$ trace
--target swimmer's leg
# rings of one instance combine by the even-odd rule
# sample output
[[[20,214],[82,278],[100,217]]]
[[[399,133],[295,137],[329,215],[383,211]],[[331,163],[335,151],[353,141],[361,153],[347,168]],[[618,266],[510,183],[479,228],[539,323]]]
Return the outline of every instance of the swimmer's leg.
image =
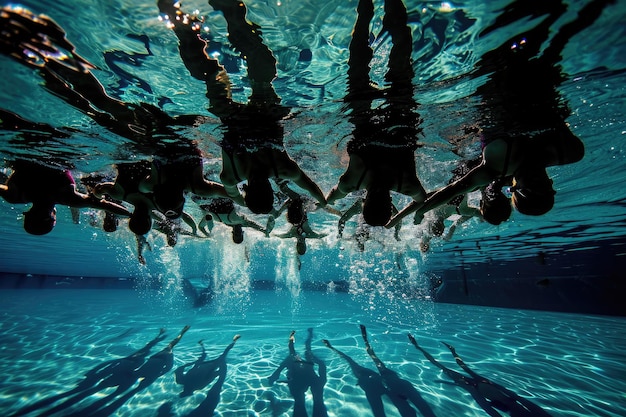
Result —
[[[184,13],[180,7],[180,2],[176,2],[172,0],[158,0],[159,12],[163,15],[168,27],[171,27],[179,41],[179,52],[184,64],[194,78],[204,81],[207,75],[215,74],[224,69],[217,60],[209,57],[205,50],[207,43],[202,37],[201,32],[201,21],[197,16]]]
[[[186,325],[176,337],[168,344],[167,349],[171,351],[173,349],[183,336],[190,327],[189,325]]]
[[[561,54],[564,48],[571,38],[593,24],[599,17],[607,6],[611,4],[615,4],[616,0],[593,0],[579,11],[576,19],[562,26],[556,35],[552,39],[549,44],[542,54],[542,58],[554,64],[562,60]]]
[[[401,0],[385,0],[385,15],[383,19],[383,27],[391,36],[393,45],[390,52],[389,59],[389,68],[385,77],[386,81],[391,82],[391,90],[399,90],[400,94],[410,99],[412,96],[412,82],[414,75],[411,60],[412,48],[413,50],[411,30],[407,25],[408,18],[406,7]]]
[[[454,382],[462,386],[467,379],[465,376],[459,373],[448,368],[439,362],[428,352],[420,346],[418,344],[415,338],[409,333],[408,337],[410,341],[417,349],[421,351],[426,358],[433,364],[439,368],[449,377],[454,380]]]
[[[367,335],[366,327],[364,325],[360,325],[361,333],[363,339],[366,347],[366,350],[368,354],[374,362],[380,373],[386,370],[385,366],[382,362],[377,356],[369,343]]]
[[[294,345],[295,341],[295,330],[292,330],[289,337],[289,341],[288,345],[289,351],[291,356],[295,356],[296,354]]]
[[[158,0],[158,6],[160,11],[165,17],[167,23],[173,30],[179,41],[179,52],[185,66],[194,78],[204,81],[207,87],[207,96],[210,102],[210,111],[219,117],[226,116],[232,112],[232,103],[230,88],[230,81],[224,67],[219,64],[218,60],[210,57],[206,51],[207,43],[201,36],[201,23],[197,16],[193,16],[185,13],[180,9],[180,3],[172,0]]]
[[[36,15],[25,9],[5,6],[0,11],[0,53],[7,55],[24,65],[38,69],[45,82],[45,88],[95,120],[102,125],[110,124],[110,115],[99,113],[92,105],[116,117],[133,113],[126,104],[107,95],[102,85],[91,72],[97,67],[75,52],[75,47],[66,37],[66,33],[56,22],[44,15]]]
[[[227,346],[220,357],[220,358],[224,358],[228,353],[234,346],[236,342],[241,336],[238,334],[236,334],[233,338],[232,342]]]
[[[227,22],[228,38],[232,45],[240,52],[247,62],[249,79],[252,88],[251,103],[275,104],[280,101],[271,83],[276,77],[276,60],[269,48],[262,42],[260,27],[246,19],[247,9],[244,3],[238,0],[209,0],[209,4],[215,9],[222,12]]]
[[[370,69],[369,64],[373,56],[373,51],[369,45],[370,31],[369,26],[374,14],[374,8],[372,0],[360,0],[357,7],[357,19],[352,34],[352,39],[349,46],[348,75],[348,98],[372,90],[371,81],[369,75]]]
[[[454,357],[455,360],[458,365],[465,371],[474,378],[483,380],[488,381],[487,378],[485,378],[470,369],[460,357],[456,352],[455,348],[451,345],[448,344],[444,342],[440,342],[443,344],[448,348]]]

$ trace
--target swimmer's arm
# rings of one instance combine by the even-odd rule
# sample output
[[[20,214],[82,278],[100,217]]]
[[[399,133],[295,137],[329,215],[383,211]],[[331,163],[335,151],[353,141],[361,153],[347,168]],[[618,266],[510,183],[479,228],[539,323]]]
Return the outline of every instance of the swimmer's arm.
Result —
[[[354,216],[362,212],[362,199],[358,198],[352,205],[340,218],[338,222],[338,233],[339,237],[342,237],[343,230],[345,229],[345,225],[347,221],[348,221]]]
[[[93,189],[93,193],[96,197],[101,198],[105,195],[109,196],[116,199],[123,199],[123,191],[120,186],[118,188],[114,182],[104,182],[95,185]]]
[[[402,219],[407,216],[419,210],[428,200],[428,199],[423,203],[413,202],[408,205],[392,217],[389,222],[384,226],[389,229],[396,226],[401,223]],[[418,217],[416,213],[416,220]]]
[[[423,214],[448,202],[452,199],[460,195],[464,195],[490,183],[494,178],[493,171],[483,164],[482,164],[468,172],[464,177],[455,182],[437,191],[430,196],[419,209],[419,212]]]
[[[194,220],[191,215],[185,212],[182,212],[182,219],[192,230],[192,235],[197,237],[198,233],[198,229],[196,224]]]
[[[332,204],[336,201],[343,198],[348,194],[357,190],[356,187],[347,185],[348,182],[342,181],[343,177],[336,186],[332,188],[326,198],[327,204]]]
[[[483,164],[482,164],[469,172],[463,177],[457,181],[433,193],[422,203],[414,201],[407,206],[391,219],[386,226],[388,228],[394,227],[400,221],[411,213],[415,213],[416,219],[421,217],[425,213],[442,205],[445,204],[458,195],[466,194],[488,184],[493,180],[493,176],[492,171]]]
[[[327,197],[327,203],[331,204],[344,197],[348,194],[367,187],[368,180],[367,177],[368,168],[362,158],[356,155],[351,155],[348,167],[344,173],[340,178],[337,184],[329,193]]]
[[[360,164],[352,161],[360,161],[360,159],[353,157],[347,170],[340,178],[337,184],[332,188],[327,197],[327,203],[331,204],[349,194],[365,187],[363,183],[364,172],[365,168]],[[360,186],[357,186],[360,182]]]
[[[278,233],[274,235],[278,237],[281,238],[286,238],[297,237],[298,235],[298,234],[295,227],[292,227],[288,232],[282,233]]]
[[[274,209],[274,207],[270,213],[271,216],[275,218],[279,217],[287,208],[290,202],[290,201],[288,198],[278,209]]]
[[[267,229],[262,226],[261,225],[242,216],[240,216],[243,226],[251,228],[264,233],[264,234],[268,233],[266,231]]]
[[[210,231],[212,231],[214,224],[212,217],[212,216],[206,214],[202,216],[202,220],[198,223],[198,226],[201,232],[208,237],[210,236]],[[211,218],[206,218],[209,217]],[[208,231],[207,229],[208,226]]]
[[[129,217],[131,215],[130,211],[123,206],[119,204],[99,198],[92,194],[81,194],[72,186],[69,192],[65,193],[58,200],[58,204],[66,205],[79,208],[88,207],[104,210],[120,216]]]
[[[223,162],[223,166],[222,171],[220,174],[220,180],[221,182],[227,197],[232,199],[236,203],[241,206],[245,206],[244,200],[239,190],[238,186],[238,182],[233,173],[233,167],[230,161],[230,156],[229,158],[225,152],[222,155]]]
[[[329,234],[323,233],[318,233],[311,230],[310,232],[306,232],[306,236],[304,236],[308,239],[321,239],[327,236]]]
[[[110,212],[119,216],[130,217],[132,213],[128,209],[121,205],[110,201],[102,200],[97,200],[95,197],[93,203],[88,206],[95,208],[102,209],[106,211]]]
[[[321,208],[328,213],[341,217],[342,213],[338,210],[332,207],[326,206]],[[318,209],[317,208],[316,206],[314,210]]]
[[[245,201],[243,197],[239,191],[239,189],[236,184],[234,185],[228,185],[224,184],[224,188],[226,193],[225,197],[230,198],[234,202],[239,205],[242,206],[246,206]]]
[[[284,360],[274,372],[269,376],[268,380],[270,384],[273,384],[279,378],[282,371],[286,368],[287,364],[287,360]]]
[[[301,170],[298,176],[292,179],[298,186],[305,190],[316,200],[317,200],[320,206],[324,207],[327,203],[326,199],[323,193],[317,184]]]
[[[288,181],[281,178],[276,178],[275,182],[281,191],[283,193],[288,197],[291,199],[299,198],[299,194],[294,191],[288,186],[289,182]]]
[[[216,182],[208,180],[203,179],[194,184],[193,183],[194,188],[193,193],[199,196],[206,197],[222,197],[231,198],[230,193],[226,186]],[[239,195],[238,189],[235,184],[236,194]]]

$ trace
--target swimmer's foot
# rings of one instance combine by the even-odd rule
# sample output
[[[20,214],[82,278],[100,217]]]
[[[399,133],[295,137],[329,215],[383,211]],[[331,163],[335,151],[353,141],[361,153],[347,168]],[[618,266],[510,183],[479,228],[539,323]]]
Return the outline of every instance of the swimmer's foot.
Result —
[[[447,343],[442,341],[441,343],[447,347],[451,352],[454,356],[458,356],[456,352],[454,347],[451,345]]]

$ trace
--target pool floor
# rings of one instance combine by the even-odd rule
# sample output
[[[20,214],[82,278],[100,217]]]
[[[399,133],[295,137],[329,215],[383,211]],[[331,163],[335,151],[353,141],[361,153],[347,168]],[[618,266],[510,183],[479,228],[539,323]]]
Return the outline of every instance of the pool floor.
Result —
[[[445,367],[467,376],[443,342],[449,343],[472,371],[502,386],[554,416],[626,416],[626,320],[622,318],[576,315],[440,304],[429,301],[392,297],[306,291],[295,294],[285,291],[258,290],[229,296],[202,308],[193,308],[184,298],[146,290],[57,290],[0,290],[0,372],[0,410],[3,415],[44,415],[183,416],[206,415],[231,416],[291,416],[300,403],[306,415],[343,417],[373,415],[401,416],[417,414],[443,416],[485,416],[486,410],[408,340],[409,332],[422,349]],[[393,380],[417,397],[417,404],[395,399]],[[367,351],[360,326],[364,324],[371,349],[380,362],[378,369]],[[307,389],[302,399],[295,403],[292,391]],[[186,326],[190,326],[169,352],[168,346]],[[294,355],[290,355],[290,334],[294,330]],[[281,364],[290,369],[277,372]]]

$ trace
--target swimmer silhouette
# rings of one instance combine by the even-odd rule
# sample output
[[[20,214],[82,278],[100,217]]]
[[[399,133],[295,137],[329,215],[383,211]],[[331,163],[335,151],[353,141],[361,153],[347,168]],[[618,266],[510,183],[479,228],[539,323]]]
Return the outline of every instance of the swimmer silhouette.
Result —
[[[448,368],[440,363],[418,344],[414,337],[410,333],[408,337],[410,341],[417,349],[421,351],[428,360],[443,371],[446,375],[452,379],[456,385],[468,391],[474,399],[490,416],[495,417],[502,416],[497,410],[509,413],[513,417],[549,417],[550,415],[544,410],[530,401],[521,397],[513,392],[498,384],[476,373],[469,368],[457,354],[453,346],[446,343],[442,342],[452,353],[457,363],[468,375],[464,375]]]
[[[273,210],[271,214],[271,218],[279,216],[286,209],[286,218],[291,228],[287,232],[281,233],[275,233],[275,236],[282,238],[296,238],[296,251],[298,255],[305,255],[307,248],[306,239],[320,239],[328,235],[327,234],[314,232],[308,220],[307,212],[312,208],[316,208],[312,201],[300,195],[288,187],[285,180],[279,180],[277,183],[280,189],[288,198],[282,206],[277,210]]]
[[[435,237],[440,237],[446,241],[450,239],[458,226],[475,217],[483,215],[483,208],[485,208],[486,220],[493,224],[497,224],[509,218],[511,210],[510,200],[501,192],[501,185],[499,193],[489,193],[482,189],[481,210],[468,206],[467,194],[457,196],[448,202],[431,211],[432,217],[426,219],[426,230],[421,237],[419,248],[423,252],[427,252],[430,248],[430,242]],[[474,166],[479,164],[480,160],[472,160],[468,161],[460,161],[452,172],[453,176],[448,183],[452,183],[463,176]],[[444,221],[452,216],[458,216],[444,236],[445,226]],[[497,211],[504,213],[499,216],[492,214],[496,211],[492,207],[497,206],[498,204],[505,207]],[[396,224],[396,229],[401,223]]]
[[[20,7],[3,6],[0,18],[0,26],[2,33],[0,40],[0,52],[31,68],[36,69],[44,81],[44,88],[85,114],[101,125],[122,136],[135,140],[139,143],[146,140],[151,131],[145,123],[160,120],[165,123],[171,119],[160,110],[153,106],[143,103],[137,105],[120,101],[108,95],[101,84],[91,72],[96,67],[76,53],[74,45],[67,40],[65,31],[46,15],[36,15],[29,11]]]
[[[325,363],[314,355],[311,348],[313,329],[309,327],[307,338],[305,344],[305,355],[304,360],[300,355],[296,353],[294,345],[295,341],[295,331],[291,332],[289,338],[289,354],[280,365],[268,379],[269,383],[272,384],[277,381],[282,371],[287,369],[287,384],[290,392],[294,400],[293,417],[307,417],[308,415],[305,405],[305,392],[310,389],[313,399],[312,417],[326,417],[328,414],[323,398],[323,392],[324,386],[327,380]],[[318,373],[315,372],[315,365],[318,365]]]
[[[154,210],[152,214],[155,221],[153,227],[154,230],[163,234],[166,238],[168,246],[173,247],[178,243],[179,236],[183,236],[201,238],[201,237],[198,233],[198,228],[192,216],[188,213],[184,211],[181,214],[180,218],[170,218],[159,211]],[[182,224],[184,223],[189,227],[187,228]]]
[[[262,42],[258,26],[246,20],[247,9],[243,2],[236,0],[210,0],[209,4],[224,15],[228,26],[228,38],[235,49],[239,51],[247,63],[247,70],[252,93],[247,104],[238,103],[232,100],[228,75],[218,61],[208,56],[207,43],[199,34],[198,18],[183,13],[180,9],[180,3],[169,0],[159,0],[159,9],[166,17],[179,40],[179,48],[182,60],[192,76],[206,83],[210,111],[222,120],[224,132],[221,144],[223,166],[220,178],[230,198],[239,204],[245,204],[253,213],[270,213],[273,207],[273,191],[269,178],[278,178],[292,181],[307,192],[323,206],[326,200],[319,187],[288,155],[283,145],[284,128],[280,122],[290,113],[289,109],[280,105],[280,100],[271,83],[276,77],[276,61],[271,52]],[[239,193],[238,184],[247,181],[244,187],[244,196]]]
[[[205,236],[209,237],[216,221],[217,221],[232,228],[232,239],[234,243],[239,244],[243,242],[244,234],[243,227],[248,227],[261,232],[268,236],[269,232],[265,227],[249,219],[245,216],[237,211],[234,202],[229,198],[221,198],[207,199],[194,196],[192,200],[198,204],[203,213],[203,217],[198,223],[198,227]]]
[[[377,357],[368,340],[366,329],[365,325],[360,325],[361,332],[366,348],[368,355],[372,358],[383,381],[388,390],[387,394],[398,410],[401,416],[405,417],[410,416],[416,416],[416,412],[410,405],[411,402],[420,412],[424,416],[435,416],[433,411],[414,386],[410,382],[399,377],[397,373],[387,368],[381,360]]]
[[[413,97],[413,80],[414,74],[411,63],[412,40],[411,31],[407,24],[407,11],[401,0],[389,0],[385,2],[385,15],[383,21],[383,31],[390,33],[393,45],[389,57],[388,70],[384,78],[390,85],[384,89],[374,88],[369,76],[370,62],[374,53],[367,43],[370,37],[369,25],[374,15],[374,7],[371,0],[360,0],[357,9],[358,13],[351,40],[348,76],[348,93],[345,100],[350,120],[354,126],[352,138],[347,145],[349,163],[345,172],[327,196],[327,203],[331,204],[351,193],[362,189],[366,190],[362,211],[365,222],[373,226],[384,226],[393,214],[391,190],[406,195],[421,203],[427,196],[417,176],[414,153],[418,146],[417,141],[421,119],[416,110],[418,106]],[[383,99],[384,103],[372,107],[376,99]]]
[[[59,204],[77,208],[89,207],[109,211],[115,214],[128,217],[131,213],[124,207],[113,202],[98,198],[91,194],[83,194],[77,191],[74,179],[69,170],[61,167],[53,167],[37,162],[22,159],[14,161],[11,165],[13,171],[7,180],[6,184],[0,184],[0,197],[12,204],[25,204],[32,203],[31,207],[24,215],[24,230],[33,235],[43,235],[51,232],[56,224],[56,205]]]
[[[105,362],[90,370],[86,373],[84,379],[77,384],[75,388],[66,392],[40,400],[38,402],[26,407],[11,415],[13,417],[25,415],[53,404],[64,399],[66,400],[41,415],[47,415],[55,413],[67,408],[96,393],[107,388],[116,387],[126,384],[129,376],[144,363],[150,351],[156,344],[164,339],[164,334],[165,330],[162,328],[157,336],[143,347],[130,355],[122,358],[112,360]]]
[[[354,233],[353,238],[357,243],[358,248],[362,253],[365,249],[365,243],[369,240],[371,226],[365,222],[362,214],[365,195],[365,190],[361,190],[354,193],[356,195],[356,199],[352,205],[342,214],[340,216],[338,223],[338,237],[342,239],[346,223],[355,216],[357,216],[357,226]],[[399,235],[402,225],[401,221],[395,226],[394,237],[396,241],[400,241],[400,235]],[[393,203],[391,208],[393,216],[399,212]]]
[[[13,168],[15,174],[3,179],[0,185],[0,196],[7,201],[15,204],[24,203],[33,203],[31,209],[24,214],[24,228],[29,233],[37,235],[48,234],[56,224],[56,203],[69,206],[74,223],[78,224],[80,219],[79,208],[89,207],[104,211],[105,231],[111,231],[111,219],[116,219],[116,216],[129,216],[130,212],[119,202],[96,196],[90,191],[85,194],[78,190],[70,170],[72,165],[66,160],[65,151],[56,151],[53,157],[44,156],[35,160],[19,159],[7,164]],[[20,132],[11,141],[22,142],[24,147],[40,146],[42,142],[53,141],[69,138],[78,130],[71,128],[55,128],[45,123],[35,123],[5,109],[0,109],[0,130]]]
[[[139,191],[153,194],[153,201],[157,209],[170,218],[177,218],[181,216],[185,200],[184,193],[189,192],[204,196],[227,196],[225,189],[221,184],[203,178],[201,154],[195,143],[187,139],[175,127],[192,125],[196,120],[195,116],[172,117],[157,107],[146,103],[127,103],[111,97],[92,73],[95,66],[76,53],[74,45],[67,41],[64,30],[48,17],[41,15],[37,16],[25,9],[4,6],[0,18],[0,28],[2,32],[0,39],[0,51],[22,64],[35,69],[44,80],[44,88],[88,116],[98,124],[119,135],[131,140],[136,152],[152,156],[150,173],[140,182]]]
[[[382,400],[382,396],[387,394],[387,390],[379,373],[368,368],[362,366],[357,363],[350,357],[341,351],[332,346],[328,340],[324,339],[323,342],[326,346],[338,354],[342,358],[347,361],[354,375],[357,379],[357,383],[365,393],[368,402],[371,408],[374,417],[386,417]]]
[[[206,351],[202,341],[197,342],[201,345],[202,352],[200,356],[196,361],[185,364],[177,368],[174,373],[178,384],[183,385],[183,390],[180,394],[181,398],[192,394],[196,391],[204,388],[214,381],[213,386],[206,392],[206,397],[192,412],[187,414],[187,417],[204,416],[212,416],[219,403],[220,399],[221,390],[225,381],[227,372],[227,365],[226,358],[228,353],[234,346],[240,335],[235,335],[231,343],[228,345],[220,356],[212,360],[206,361]]]
[[[181,215],[182,220],[190,227],[191,231],[184,230],[179,223],[179,219],[170,219],[159,211],[155,199],[154,193],[141,191],[140,186],[152,169],[150,161],[145,160],[131,163],[119,163],[115,165],[117,173],[114,181],[103,181],[93,185],[93,192],[98,198],[107,196],[116,200],[121,200],[133,205],[134,209],[130,216],[127,228],[136,235],[139,263],[146,264],[143,254],[143,247],[151,248],[144,236],[154,227],[158,231],[166,235],[168,246],[176,246],[179,233],[192,236],[197,235],[197,228],[194,220],[189,214],[183,211]]]
[[[180,332],[165,348],[151,356],[140,366],[131,370],[123,382],[115,391],[97,400],[88,406],[72,414],[71,417],[96,416],[110,416],[120,407],[133,396],[153,383],[160,377],[166,374],[173,366],[173,350],[190,326],[185,326]]]
[[[146,263],[142,250],[146,247],[151,250],[151,247],[144,236],[152,229],[153,212],[158,209],[153,200],[153,194],[141,192],[139,189],[140,182],[150,173],[150,162],[146,160],[129,163],[119,163],[115,165],[117,173],[114,181],[103,181],[98,183],[93,186],[93,193],[98,197],[102,197],[107,196],[114,199],[129,202],[134,208],[129,218],[128,229],[136,235],[138,259],[141,264]]]
[[[94,173],[81,176],[80,181],[80,185],[84,187],[89,194],[94,194],[95,185],[108,179],[104,174]],[[109,212],[105,212],[102,221],[102,230],[107,233],[112,233],[117,231],[120,220],[118,216]],[[94,212],[88,212],[89,224],[95,227],[98,227],[98,219]],[[123,204],[121,200],[114,199],[108,196],[102,196],[105,200],[113,202],[117,204]]]
[[[481,164],[453,183],[435,192],[425,202],[413,201],[387,224],[389,228],[402,218],[415,212],[416,220],[420,220],[424,213],[446,203],[455,197],[477,189],[495,180],[512,182],[512,201],[515,208],[521,213],[529,215],[543,215],[553,208],[555,192],[545,167],[575,163],[584,157],[584,143],[571,132],[565,120],[571,112],[559,95],[558,89],[565,77],[559,64],[562,51],[571,37],[579,33],[593,23],[612,0],[592,0],[580,10],[576,19],[565,24],[549,39],[553,25],[566,11],[566,6],[559,0],[549,0],[536,7],[524,1],[515,1],[509,5],[492,26],[484,30],[480,36],[484,36],[510,22],[532,16],[548,15],[533,28],[504,42],[501,46],[484,54],[471,76],[476,78],[488,75],[487,81],[477,89],[475,95],[481,98],[483,152]],[[548,46],[541,52],[541,46],[549,41]]]

